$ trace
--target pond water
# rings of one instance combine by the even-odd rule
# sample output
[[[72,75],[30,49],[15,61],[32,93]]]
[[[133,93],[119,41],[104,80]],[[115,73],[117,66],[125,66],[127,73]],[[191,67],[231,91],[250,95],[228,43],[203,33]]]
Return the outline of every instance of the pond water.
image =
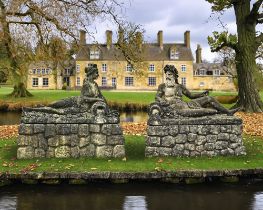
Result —
[[[120,121],[123,122],[143,122],[147,121],[148,117],[148,114],[145,112],[121,112],[120,115]],[[0,125],[7,125],[18,124],[20,123],[21,113],[19,112],[0,112]]]
[[[263,183],[246,185],[220,184],[211,184],[193,185],[191,186],[155,183],[145,183],[121,184],[117,185],[98,183],[78,186],[66,185],[49,186],[43,185],[32,186],[28,185],[17,185],[2,187],[0,191],[0,209],[11,210],[15,209],[20,210],[45,210],[49,209],[56,210],[85,210],[171,210],[222,210],[258,210],[263,209]]]

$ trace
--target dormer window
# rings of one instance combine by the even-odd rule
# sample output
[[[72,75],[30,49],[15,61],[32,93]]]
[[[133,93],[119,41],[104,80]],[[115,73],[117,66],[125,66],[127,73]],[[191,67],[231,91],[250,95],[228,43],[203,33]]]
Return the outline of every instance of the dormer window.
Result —
[[[171,48],[173,49],[170,49],[170,59],[172,60],[179,59],[179,52],[177,52],[175,48]]]
[[[133,69],[131,64],[127,64],[126,69],[127,72],[132,72],[132,68]]]
[[[90,50],[90,59],[99,59],[100,55],[100,54],[99,50]]]

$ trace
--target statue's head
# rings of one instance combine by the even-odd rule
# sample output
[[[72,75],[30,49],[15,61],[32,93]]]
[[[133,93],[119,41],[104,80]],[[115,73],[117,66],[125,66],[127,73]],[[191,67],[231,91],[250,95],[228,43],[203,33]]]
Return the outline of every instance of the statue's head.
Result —
[[[165,65],[164,70],[165,74],[168,72],[172,73],[175,79],[179,78],[178,77],[178,71],[175,67],[174,65]]]
[[[176,84],[178,84],[178,72],[174,65],[166,65],[164,68],[165,75],[166,81],[166,85],[171,87],[175,85]]]
[[[97,64],[92,64],[87,67],[85,67],[85,72],[87,77],[94,79],[97,79],[99,75],[98,72]]]

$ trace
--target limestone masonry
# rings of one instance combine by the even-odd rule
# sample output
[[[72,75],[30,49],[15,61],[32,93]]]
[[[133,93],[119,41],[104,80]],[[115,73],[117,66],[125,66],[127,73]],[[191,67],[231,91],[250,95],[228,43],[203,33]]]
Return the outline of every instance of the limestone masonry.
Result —
[[[229,155],[244,155],[246,154],[242,139],[242,120],[234,116],[220,115],[213,115],[211,116],[189,118],[163,119],[157,121],[153,119],[149,119],[148,124],[145,155],[148,157],[159,156],[206,156]]]

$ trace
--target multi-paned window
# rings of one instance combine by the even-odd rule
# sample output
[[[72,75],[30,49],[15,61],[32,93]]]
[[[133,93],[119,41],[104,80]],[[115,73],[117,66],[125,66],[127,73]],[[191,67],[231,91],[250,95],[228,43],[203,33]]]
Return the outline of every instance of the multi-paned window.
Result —
[[[102,64],[102,72],[107,72],[107,64]]]
[[[36,86],[34,87],[38,86],[38,80],[39,82],[38,78],[32,78],[32,86]]]
[[[46,74],[50,74],[50,69],[48,68],[46,69],[45,70]]]
[[[99,59],[100,54],[98,50],[91,50],[90,53],[90,59]]]
[[[76,85],[79,86],[80,86],[80,77],[77,77],[76,80]]]
[[[186,86],[186,79],[187,78],[183,77],[181,79],[181,84],[185,86]]]
[[[49,86],[49,79],[47,78],[43,78],[43,86]]]
[[[107,86],[107,78],[106,77],[102,77],[102,86]]]
[[[80,73],[80,65],[78,63],[76,66],[76,73]]]
[[[156,86],[156,77],[148,77],[148,85],[151,86]]]
[[[134,84],[134,78],[132,77],[125,77],[125,86],[133,86]]]
[[[51,69],[49,68],[44,68],[40,69],[32,69],[32,74],[45,75],[50,74],[51,73]]]
[[[215,69],[214,71],[214,75],[219,76],[220,76],[220,69]]]
[[[127,64],[126,69],[127,72],[132,72],[132,65],[131,64]]]
[[[44,68],[42,70],[42,74],[43,76],[46,72]]]
[[[70,69],[68,68],[67,67],[64,71],[65,75],[70,75]]]
[[[149,70],[150,72],[154,72],[155,70],[155,65],[154,64],[150,64],[149,66]]]
[[[175,50],[171,50],[170,53],[170,59],[172,60],[179,59],[179,52],[178,52]]]
[[[186,65],[182,64],[184,65],[181,65],[181,70],[182,72],[186,72]]]
[[[36,74],[37,70],[35,69],[33,69],[32,72],[34,74]]]
[[[37,69],[37,74],[41,75],[39,74],[41,74],[41,69]]]
[[[113,77],[112,80],[112,86],[115,87],[116,87],[117,83],[116,77]]]

